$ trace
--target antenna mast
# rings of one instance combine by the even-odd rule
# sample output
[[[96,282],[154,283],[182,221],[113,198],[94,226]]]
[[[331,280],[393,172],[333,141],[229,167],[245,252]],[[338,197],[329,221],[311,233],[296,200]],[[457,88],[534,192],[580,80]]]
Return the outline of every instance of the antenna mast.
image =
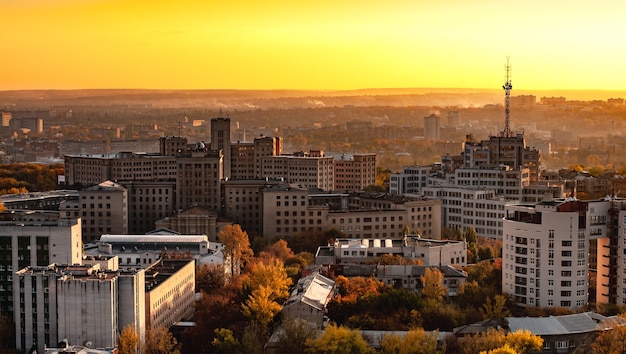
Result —
[[[509,58],[507,55],[507,61],[505,69],[506,71],[505,84],[502,86],[505,91],[505,126],[503,132],[500,134],[504,137],[511,137],[512,133],[510,129],[510,93],[512,89],[511,76],[511,67],[509,63]]]

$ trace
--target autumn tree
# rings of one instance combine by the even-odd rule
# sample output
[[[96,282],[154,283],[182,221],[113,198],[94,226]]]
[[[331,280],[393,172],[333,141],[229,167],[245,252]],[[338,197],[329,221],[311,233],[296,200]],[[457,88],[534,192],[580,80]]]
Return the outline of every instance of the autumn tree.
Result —
[[[288,317],[283,319],[280,329],[277,336],[278,340],[274,345],[272,349],[277,354],[289,354],[301,352],[304,347],[307,340],[314,338],[316,325],[301,319]]]
[[[481,314],[483,315],[483,319],[489,319],[496,318],[503,319],[511,314],[506,305],[507,299],[505,295],[498,294],[493,297],[493,302],[490,297],[487,297],[484,304],[480,309]]]
[[[466,354],[485,353],[527,353],[541,350],[543,343],[543,338],[533,334],[526,330],[521,330],[507,333],[502,329],[497,330],[492,328],[484,332],[465,338],[463,344],[460,348],[461,352]]]
[[[119,335],[118,333],[118,354],[137,354],[139,347],[139,335],[133,326],[127,325]]]
[[[626,314],[620,314],[611,324],[610,328],[600,333],[592,345],[593,352],[599,354],[626,353],[626,325],[624,325],[626,318]]]
[[[439,269],[433,268],[426,268],[424,275],[420,278],[423,285],[421,292],[423,296],[427,299],[435,301],[441,301],[443,297],[446,293],[446,289],[442,286],[443,277],[443,273]]]
[[[196,291],[202,291],[208,294],[212,293],[216,291],[224,286],[226,282],[226,277],[225,270],[223,264],[220,263],[212,264],[202,264],[196,267]]]
[[[543,344],[543,340],[540,336],[534,335],[528,330],[516,330],[518,331],[507,333],[505,341],[506,345],[507,345],[513,349],[518,353],[526,353],[538,351],[542,349]]]
[[[151,329],[146,332],[146,340],[144,349],[143,354],[180,354],[180,350],[178,348],[178,342],[168,330],[167,328],[161,326]]]
[[[250,242],[247,233],[241,229],[240,224],[226,225],[218,234],[218,241],[224,245],[223,250],[225,257],[230,263],[230,272],[231,276],[238,276],[245,265],[253,256],[252,250],[250,247]]]
[[[507,344],[506,344],[502,347],[497,348],[487,351],[481,351],[480,354],[516,354],[527,353],[525,352],[519,352],[512,348]]]
[[[245,316],[261,323],[262,325],[267,326],[274,316],[280,312],[282,308],[282,306],[272,299],[273,291],[271,287],[262,285],[254,290],[242,306],[242,311]]]
[[[386,334],[380,343],[381,347],[381,353],[386,354],[432,354],[443,353],[443,350],[438,349],[438,336],[437,332],[429,333],[425,332],[422,328],[417,328],[409,331],[403,337],[397,334]]]
[[[305,342],[306,346],[306,352],[318,354],[362,354],[375,353],[374,349],[370,347],[357,330],[352,330],[342,326],[337,326],[333,324],[329,324],[324,331],[319,337],[313,339],[309,339]]]
[[[504,346],[506,337],[504,330],[498,330],[491,328],[484,332],[464,338],[463,345],[459,347],[460,353],[463,354],[474,354],[499,348]]]

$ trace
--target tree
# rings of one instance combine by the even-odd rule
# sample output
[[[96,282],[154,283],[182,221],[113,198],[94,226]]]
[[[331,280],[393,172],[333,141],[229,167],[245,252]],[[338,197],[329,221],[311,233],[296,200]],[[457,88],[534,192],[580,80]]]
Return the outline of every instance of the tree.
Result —
[[[504,346],[506,337],[504,330],[498,330],[491,328],[485,332],[470,336],[464,339],[463,344],[459,349],[464,354],[474,354],[499,348]]]
[[[483,316],[483,319],[487,319],[498,318],[503,319],[511,314],[506,305],[507,299],[505,295],[498,294],[494,296],[493,304],[490,298],[488,296],[480,311]]]
[[[178,342],[168,330],[167,328],[160,326],[155,328],[148,330],[146,334],[146,341],[143,354],[180,354],[180,350],[178,348]]]
[[[224,286],[226,282],[226,277],[225,270],[223,264],[220,263],[212,264],[204,264],[197,266],[196,271],[196,291],[203,291],[208,294],[212,293],[216,291]]]
[[[287,241],[281,239],[277,241],[273,244],[265,248],[260,254],[260,258],[271,257],[277,258],[283,262],[285,262],[290,258],[294,256],[293,251],[289,247]]]
[[[282,306],[272,299],[272,295],[274,292],[270,286],[264,286],[262,285],[252,292],[252,293],[242,306],[242,311],[245,316],[259,322],[264,326],[267,326],[277,313],[281,312]]]
[[[139,335],[133,326],[127,325],[119,335],[118,333],[118,354],[137,354],[139,347]]]
[[[501,347],[487,351],[483,351],[479,353],[481,354],[516,354],[527,353],[525,352],[519,352],[512,348],[507,344],[506,344],[502,347]]]
[[[534,335],[528,330],[519,330],[517,331],[508,333],[505,341],[507,345],[518,353],[525,353],[539,351],[542,349],[543,344],[543,340],[540,336]]]
[[[438,343],[438,336],[437,332],[427,333],[421,328],[416,328],[407,332],[404,337],[396,334],[386,334],[380,344],[381,346],[381,353],[386,354],[398,353],[399,354],[431,354],[442,353],[443,351],[437,349]]]
[[[247,233],[241,229],[239,224],[225,226],[218,234],[218,239],[224,246],[224,254],[230,263],[230,272],[232,277],[239,275],[246,263],[253,257],[253,253],[250,247],[250,242]]]
[[[359,353],[364,354],[376,353],[363,338],[357,330],[352,330],[345,327],[329,324],[325,329],[323,334],[317,338],[313,339],[309,339],[305,342],[306,346],[306,351],[310,353],[323,354],[355,354]]]
[[[233,332],[231,330],[223,328],[216,328],[214,331],[215,337],[211,343],[211,347],[213,348],[212,353],[221,354],[227,354],[236,353],[240,350],[241,345],[237,339],[233,336]]]
[[[600,333],[592,345],[593,352],[599,354],[626,353],[626,325],[624,325],[624,320],[626,320],[626,314],[620,314],[615,321],[611,322],[611,328]]]
[[[273,353],[282,354],[289,354],[301,352],[304,347],[307,340],[315,338],[315,324],[313,324],[304,320],[287,317],[283,321],[277,336],[278,340],[275,344]]]
[[[289,295],[289,288],[292,284],[292,280],[288,276],[282,263],[276,258],[271,257],[271,258],[256,262],[251,264],[249,272],[243,282],[244,286],[250,290],[253,291],[263,286],[267,287],[271,291],[270,300],[274,301],[279,300],[285,300]]]
[[[436,301],[440,301],[446,293],[446,289],[442,285],[443,278],[443,274],[439,269],[433,268],[426,268],[423,276],[421,277],[421,281],[423,285],[422,291],[422,295],[427,299]]]

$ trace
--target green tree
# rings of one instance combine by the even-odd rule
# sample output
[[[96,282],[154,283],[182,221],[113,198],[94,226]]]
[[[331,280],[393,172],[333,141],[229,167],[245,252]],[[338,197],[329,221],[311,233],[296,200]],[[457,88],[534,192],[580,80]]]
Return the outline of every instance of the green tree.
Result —
[[[306,346],[306,352],[318,354],[365,354],[376,353],[363,338],[357,330],[352,330],[345,327],[329,324],[325,329],[323,334],[317,338],[309,339],[305,342]]]
[[[118,333],[118,354],[137,354],[139,349],[139,335],[133,326],[127,325],[119,335]]]
[[[386,354],[432,354],[443,353],[443,350],[438,350],[438,336],[437,332],[429,333],[425,332],[422,328],[416,328],[407,332],[404,337],[396,334],[386,334],[380,344],[381,346],[381,353]]]
[[[178,348],[178,342],[168,330],[167,328],[161,326],[153,329],[148,330],[146,333],[146,340],[144,349],[143,354],[180,354],[180,350]]]
[[[424,275],[420,278],[423,285],[421,293],[427,299],[437,301],[441,301],[443,297],[446,293],[446,289],[442,286],[443,276],[442,272],[438,269],[434,268],[426,268]]]
[[[230,264],[230,273],[233,277],[239,275],[247,262],[253,257],[253,253],[250,247],[250,241],[246,232],[241,229],[239,224],[225,226],[218,234],[218,241],[224,245],[223,253]]]
[[[211,343],[212,353],[221,354],[225,354],[238,353],[241,346],[239,342],[234,336],[232,331],[228,329],[222,328],[217,328],[213,331],[215,332],[215,337]]]

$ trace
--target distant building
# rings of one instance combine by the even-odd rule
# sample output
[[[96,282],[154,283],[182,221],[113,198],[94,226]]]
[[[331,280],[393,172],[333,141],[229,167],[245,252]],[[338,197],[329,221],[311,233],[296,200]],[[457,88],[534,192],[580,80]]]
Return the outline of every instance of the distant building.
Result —
[[[60,204],[64,201],[78,201],[79,197],[78,191],[74,190],[53,190],[55,191],[41,192],[33,192],[17,194],[8,194],[0,196],[0,203],[6,208],[12,210],[28,209],[33,210],[59,210]]]
[[[222,150],[223,160],[223,178],[230,178],[231,174],[231,153],[230,118],[213,118],[211,121],[211,135],[210,150],[215,151]]]
[[[441,136],[440,132],[441,128],[441,121],[440,117],[434,114],[429,115],[431,116],[424,117],[424,138],[428,140],[432,140],[436,141],[440,140]]]

